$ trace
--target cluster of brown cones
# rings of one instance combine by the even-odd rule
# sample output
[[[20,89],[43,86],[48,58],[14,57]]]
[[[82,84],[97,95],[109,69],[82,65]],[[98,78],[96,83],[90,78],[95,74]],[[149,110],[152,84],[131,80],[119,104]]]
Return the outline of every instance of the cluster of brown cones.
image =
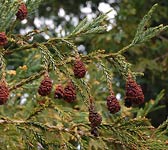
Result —
[[[124,101],[126,107],[136,106],[140,105],[144,103],[144,95],[142,90],[140,86],[140,85],[137,84],[135,80],[131,79],[133,78],[129,76],[127,79],[126,84],[126,92],[125,96]],[[114,92],[111,92],[111,96],[110,94],[107,98],[107,107],[110,112],[110,113],[114,114],[120,111],[121,108],[119,103],[114,94]]]
[[[64,89],[62,85],[58,85],[55,90],[54,97],[54,98],[58,98],[59,99],[63,98],[65,101],[70,103],[75,101],[76,99],[76,92],[75,87],[72,81],[68,81],[67,85],[66,85]]]
[[[76,92],[75,87],[72,81],[70,79],[64,89],[62,85],[57,85],[54,94],[54,98],[58,98],[59,99],[63,98],[66,101],[70,103],[75,101],[76,99]],[[53,84],[52,79],[50,78],[48,73],[46,72],[44,76],[44,79],[42,80],[38,89],[38,93],[42,96],[46,96],[50,94],[52,90]],[[5,81],[1,81],[0,84],[0,105],[5,104],[8,99],[9,93],[9,89]],[[78,59],[75,63],[74,66],[74,73],[75,77],[80,78],[84,77],[85,73],[86,73],[86,69],[82,61]],[[4,34],[0,34],[0,43],[1,41],[1,35],[4,36],[2,35]]]
[[[133,80],[130,76],[127,78],[126,85],[126,95],[124,100],[125,104],[126,107],[137,106],[143,103],[144,101],[144,96],[141,87],[137,84],[135,80]],[[54,98],[58,99],[62,99],[61,98],[70,103],[75,101],[76,99],[76,92],[75,87],[72,81],[70,79],[65,87],[64,87],[60,84],[56,86],[54,94]],[[101,123],[102,122],[102,118],[100,114],[99,113],[95,111],[94,105],[90,105],[92,106],[89,106],[89,118],[91,129],[91,134],[95,136],[99,136],[98,127]],[[48,73],[46,72],[44,76],[44,79],[42,80],[38,89],[38,93],[42,96],[46,96],[50,94],[52,90],[53,83],[51,78],[50,78]],[[112,90],[110,94],[106,99],[106,104],[108,109],[110,113],[114,114],[120,111],[121,107],[119,103],[119,102],[115,96],[113,91]],[[80,78],[84,77],[86,73],[86,69],[83,63],[80,59],[77,59],[74,64],[74,69],[73,67],[74,75],[76,78]],[[7,86],[6,82],[1,82],[0,85],[0,105],[5,104],[8,99],[9,95],[9,90]]]
[[[70,103],[75,101],[76,99],[76,92],[75,87],[72,81],[70,79],[64,89],[61,84],[60,84],[56,86],[54,94],[54,98],[60,99],[62,98],[66,101]],[[38,93],[42,96],[46,96],[50,94],[52,90],[52,81],[49,77],[48,73],[47,72],[44,76],[44,79],[42,80],[38,90]],[[82,78],[84,77],[86,73],[86,69],[84,64],[78,57],[75,61],[73,69],[74,73],[74,76],[77,78]]]
[[[137,106],[143,103],[144,101],[144,95],[140,86],[140,85],[137,84],[135,80],[133,80],[130,76],[127,78],[126,87],[126,95],[124,100],[125,104],[126,107]],[[102,120],[102,118],[100,114],[96,112],[93,106],[90,106],[89,111],[89,118],[91,129],[91,134],[97,137],[99,134],[98,130],[98,126],[101,124]],[[115,96],[113,91],[111,91],[111,93],[106,99],[106,104],[108,109],[110,113],[114,114],[120,111],[121,107],[119,103],[119,102]]]
[[[76,94],[75,87],[72,81],[68,81],[67,85],[66,85],[64,89],[62,85],[57,85],[55,89],[54,96],[54,98],[60,99],[62,98],[66,101],[70,103],[75,101],[76,99]],[[42,80],[38,89],[38,93],[42,96],[46,96],[50,94],[51,93],[53,84],[52,81],[48,75],[49,74],[45,75],[43,80]]]

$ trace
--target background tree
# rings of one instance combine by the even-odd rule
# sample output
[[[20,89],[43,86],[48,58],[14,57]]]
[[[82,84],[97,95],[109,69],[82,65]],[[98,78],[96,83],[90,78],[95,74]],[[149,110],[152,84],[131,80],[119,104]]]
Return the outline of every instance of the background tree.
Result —
[[[156,8],[155,4],[143,19],[144,14],[138,13],[135,8],[139,8],[140,3],[123,1],[109,2],[117,12],[116,20],[107,20],[108,13],[101,15],[97,12],[98,5],[100,1],[84,2],[86,1],[77,2],[72,12],[69,6],[72,1],[60,2],[51,1],[43,2],[39,10],[43,10],[38,12],[37,8],[41,1],[35,1],[28,0],[25,5],[22,1],[0,1],[1,19],[1,82],[0,86],[1,90],[0,97],[1,104],[6,104],[0,107],[1,117],[0,123],[1,137],[1,148],[6,149],[112,149],[167,149],[167,120],[156,129],[151,125],[149,120],[145,118],[150,112],[165,107],[157,105],[164,96],[164,91],[160,92],[162,85],[156,89],[152,86],[152,94],[148,93],[151,78],[144,78],[152,75],[156,73],[158,78],[164,69],[162,68],[158,71],[152,72],[159,67],[155,66],[165,59],[160,49],[157,49],[158,43],[161,48],[165,44],[162,40],[166,40],[166,32],[167,26],[160,25],[150,18]],[[91,7],[95,13],[99,14],[94,20],[89,21],[78,11],[81,6],[79,7],[78,3]],[[140,105],[143,101],[143,94],[140,87],[135,81],[136,76],[142,84],[146,102],[153,96],[157,98],[151,100],[143,107],[139,108],[135,107],[127,108],[123,105]],[[59,9],[58,15],[60,18],[54,15],[49,16],[54,20],[48,20],[49,24],[42,18],[44,25],[38,20],[41,15],[48,17],[44,12],[44,6],[46,7],[46,11],[55,14],[55,8],[59,8],[59,3],[63,9]],[[83,21],[74,28],[73,19],[76,14]],[[112,30],[106,33],[106,25],[110,26],[113,22]],[[146,44],[151,51],[142,52]],[[65,12],[69,15],[70,19],[66,23],[66,17]],[[36,12],[35,18],[31,17],[31,12]],[[128,12],[123,8],[125,3],[128,8]],[[140,78],[141,72],[145,72],[145,76]],[[154,43],[149,42],[144,44],[143,43],[149,41],[150,37]],[[27,18],[27,11],[29,15],[27,21],[22,19]],[[49,29],[45,28],[45,23],[48,24]],[[50,24],[56,21],[55,26]],[[136,19],[139,14],[141,19]],[[134,64],[132,69],[130,62]],[[156,75],[152,78],[156,81]],[[17,19],[13,18],[16,13]],[[22,34],[18,34],[19,29]],[[153,57],[158,58],[153,61]],[[125,89],[125,79],[127,81]],[[55,5],[56,2],[56,7],[49,7]],[[26,30],[20,29],[26,27]],[[106,50],[97,50],[102,48]],[[116,99],[115,94],[120,101]]]

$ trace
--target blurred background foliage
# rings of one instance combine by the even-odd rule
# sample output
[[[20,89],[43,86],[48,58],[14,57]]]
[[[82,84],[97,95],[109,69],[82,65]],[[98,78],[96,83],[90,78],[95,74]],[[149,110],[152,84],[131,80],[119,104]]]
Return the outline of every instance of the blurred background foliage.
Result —
[[[168,24],[167,14],[168,14],[168,0],[140,0],[94,0],[90,1],[84,0],[49,0],[47,1],[43,1],[39,8],[30,14],[28,20],[24,20],[21,24],[17,26],[16,31],[24,34],[32,29],[39,29],[43,28],[46,32],[35,36],[33,40],[42,41],[51,37],[57,36],[61,37],[66,35],[82,20],[86,17],[90,20],[102,13],[106,12],[111,9],[112,11],[109,16],[108,22],[108,32],[104,34],[93,35],[75,39],[75,43],[77,44],[79,52],[85,54],[104,48],[108,52],[110,51],[115,52],[130,43],[134,36],[138,24],[147,11],[150,9],[153,4],[158,3],[159,5],[150,22],[147,26],[155,26],[161,24]],[[146,101],[154,99],[161,90],[165,88],[165,95],[159,103],[159,105],[165,105],[167,106],[151,113],[147,116],[152,119],[152,125],[157,126],[167,118],[168,114],[168,103],[167,99],[168,95],[168,88],[167,84],[168,80],[168,34],[166,30],[158,36],[143,44],[132,48],[125,53],[127,60],[132,63],[132,70],[139,72],[143,72],[145,76],[137,78],[138,83],[142,85]],[[28,63],[29,73],[25,73],[28,77],[31,72],[35,71],[39,66],[35,65],[40,61],[38,54],[27,52],[21,52],[16,56],[12,55],[8,67],[8,68],[15,69],[25,64],[25,59]],[[106,83],[99,83],[99,78],[102,82],[102,74],[94,73],[94,67],[90,65],[88,69],[93,82],[93,93],[98,94],[98,100],[96,97],[96,100],[101,102],[107,96],[104,87],[106,87]],[[114,90],[118,93],[118,98],[123,100],[125,82],[115,68],[112,65],[107,67],[112,69],[114,82],[113,85]],[[30,58],[34,58],[33,64],[31,64]],[[66,47],[62,48],[66,51]],[[22,57],[26,55],[29,57]],[[14,61],[16,65],[13,65]]]

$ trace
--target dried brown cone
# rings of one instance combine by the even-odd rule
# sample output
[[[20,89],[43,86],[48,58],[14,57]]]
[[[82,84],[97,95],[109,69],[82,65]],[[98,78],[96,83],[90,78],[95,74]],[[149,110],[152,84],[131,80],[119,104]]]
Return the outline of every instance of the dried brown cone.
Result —
[[[142,90],[140,86],[140,85],[137,84],[135,80],[134,80],[130,77],[128,77],[126,85],[126,89],[125,104],[128,106],[132,105],[136,106],[142,104],[144,101],[144,95]]]
[[[107,98],[107,107],[110,112],[110,113],[114,114],[120,111],[121,108],[120,105],[113,92],[112,91],[111,96],[110,94]]]
[[[0,46],[5,46],[8,42],[7,37],[5,33],[6,32],[0,32]]]
[[[73,85],[72,81],[69,81],[67,85],[64,89],[64,100],[70,103],[75,101],[76,99],[76,92],[74,84]]]
[[[44,77],[44,79],[42,80],[38,90],[38,92],[41,96],[45,96],[49,95],[52,89],[52,80],[50,79],[48,74],[47,73]]]
[[[1,81],[0,84],[0,105],[2,105],[6,103],[8,99],[9,95],[9,89],[5,81]]]
[[[102,119],[101,115],[94,110],[94,107],[90,107],[89,112],[89,120],[91,124],[91,126],[93,129],[97,127],[101,124],[102,120]]]
[[[25,3],[21,3],[19,7],[18,12],[16,14],[17,19],[22,20],[26,19],[27,17],[28,11],[26,6]]]
[[[84,64],[78,57],[75,61],[73,71],[76,78],[83,78],[84,77],[86,73],[86,69]]]
[[[62,85],[57,85],[55,90],[54,97],[55,98],[56,98],[60,99],[64,97],[64,90]]]

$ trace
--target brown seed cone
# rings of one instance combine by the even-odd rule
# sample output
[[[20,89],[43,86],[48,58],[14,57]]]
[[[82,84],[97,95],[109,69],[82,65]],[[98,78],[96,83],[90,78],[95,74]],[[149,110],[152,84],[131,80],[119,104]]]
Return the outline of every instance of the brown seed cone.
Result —
[[[56,98],[60,99],[64,97],[64,90],[62,86],[63,85],[60,85],[56,86],[56,87],[54,95],[54,98]]]
[[[64,89],[64,100],[70,103],[75,101],[76,99],[76,94],[75,87],[72,82],[73,81],[69,81],[67,85]]]
[[[107,99],[107,107],[110,112],[110,113],[114,114],[118,112],[118,110],[119,112],[121,108],[119,103],[114,94],[115,93],[110,93],[112,94],[108,96]]]
[[[126,93],[125,100],[125,104],[130,105],[134,105],[136,106],[142,104],[144,101],[144,95],[140,86],[140,85],[137,84],[136,81],[134,81],[130,76],[127,80],[126,87]]]
[[[0,46],[4,46],[8,43],[6,34],[4,33],[6,32],[0,32]]]
[[[42,96],[47,96],[49,93],[50,95],[50,93],[52,89],[52,81],[49,77],[48,75],[45,75],[43,80],[42,80],[38,90],[38,93]]]
[[[21,3],[19,7],[18,12],[16,14],[17,19],[22,20],[26,19],[27,17],[28,11],[26,6],[25,3]]]
[[[6,103],[8,99],[9,95],[9,89],[5,82],[3,81],[1,82],[0,83],[0,105],[2,105]]]
[[[89,120],[91,124],[92,129],[93,128],[97,127],[101,124],[102,120],[102,119],[101,115],[94,110],[94,107],[91,106],[89,110]]]
[[[76,59],[73,70],[74,74],[76,78],[83,78],[84,77],[86,73],[86,69],[84,64],[80,59]]]

